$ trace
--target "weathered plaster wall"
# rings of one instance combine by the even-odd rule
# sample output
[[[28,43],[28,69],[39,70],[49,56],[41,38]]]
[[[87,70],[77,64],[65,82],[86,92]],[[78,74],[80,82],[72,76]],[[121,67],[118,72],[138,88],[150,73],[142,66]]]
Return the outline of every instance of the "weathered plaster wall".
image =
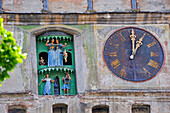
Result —
[[[36,13],[40,13],[43,8],[43,5],[42,1],[38,0],[2,0],[2,6],[4,11],[7,12],[16,12],[23,13],[27,12],[34,13],[32,12]]]
[[[124,11],[129,12],[131,9],[131,0],[94,0],[93,2],[93,6],[94,8],[93,9],[97,12],[113,12],[113,11],[117,12]]]
[[[123,80],[116,76],[109,70],[104,62],[102,54],[103,50],[104,43],[107,38],[107,35],[111,32],[117,29],[126,26],[124,25],[93,25],[82,27],[73,25],[73,27],[65,26],[65,28],[81,30],[81,34],[74,36],[75,40],[74,39],[75,47],[75,62],[76,66],[77,86],[78,93],[84,93],[85,90],[108,89],[168,89],[170,86],[169,76],[170,72],[168,69],[169,67],[169,52],[170,54],[169,45],[169,25],[130,25],[135,26],[143,28],[151,32],[158,37],[163,46],[165,53],[165,64],[162,70],[157,76],[150,80],[144,82],[138,83],[134,83]],[[29,53],[26,59],[23,64],[18,64],[18,66],[11,75],[11,79],[7,79],[0,88],[1,91],[5,92],[9,91],[13,92],[25,90],[33,90],[35,94],[37,91],[37,67],[36,52],[35,35],[31,34],[29,31],[17,26],[6,26],[9,30],[14,32],[14,35],[16,39],[17,43],[23,47],[23,52]],[[35,26],[37,30],[42,28]],[[59,26],[52,26],[57,28]],[[16,87],[10,87],[14,85]]]
[[[31,90],[35,93],[37,92],[37,85],[34,85],[38,83],[37,78],[36,76],[35,76],[37,72],[37,62],[35,61],[36,59],[36,49],[35,36],[34,38],[32,37],[31,39],[31,35],[28,32],[23,29],[18,27],[19,26],[5,26],[6,29],[13,32],[14,36],[14,37],[16,40],[17,44],[21,46],[22,47],[22,51],[23,53],[27,53],[27,57],[23,62],[22,64],[18,64],[14,71],[10,73],[11,78],[4,81],[2,87],[0,87],[0,91],[3,92],[15,92]]]
[[[43,0],[2,0],[2,7],[5,12],[30,13],[39,13],[44,12],[43,9]],[[48,8],[49,10],[45,12],[58,13],[84,13],[87,11],[88,5],[88,0],[48,0]],[[105,0],[107,1],[101,0],[93,0],[93,8],[95,12],[130,12],[132,11],[131,4],[131,0]],[[166,11],[170,11],[170,1],[168,0],[137,0],[137,7],[139,12],[139,10],[142,11],[152,12],[159,11],[157,12]]]
[[[84,53],[83,51],[82,55],[85,56],[86,60],[85,58],[86,63],[85,61],[85,66],[82,67],[85,69],[86,69],[86,74],[88,75],[84,76],[85,77],[87,81],[86,85],[87,84],[86,90],[95,89],[97,89],[98,78],[97,74],[96,57],[97,57],[96,54],[96,43],[95,38],[91,38],[94,37],[94,33],[92,32],[94,32],[93,25],[90,25],[90,26],[86,28],[83,32],[81,36],[83,38],[82,43],[83,41],[83,49]]]
[[[68,13],[73,12],[71,13],[78,12],[84,12],[86,11],[88,6],[86,5],[88,5],[87,0],[49,0],[49,10],[50,12],[59,13],[63,12],[64,13]]]
[[[155,11],[160,11],[158,12],[165,11],[170,11],[170,1],[168,0],[138,0],[138,7],[140,10],[141,11],[152,11],[150,12]]]
[[[156,92],[153,93],[149,92],[140,92],[142,91],[136,92],[131,92],[127,91],[129,92],[99,92],[88,92],[84,95],[71,96],[67,97],[49,96],[39,96],[32,94],[31,95],[27,94],[1,94],[0,103],[0,109],[1,109],[0,113],[8,113],[7,110],[8,110],[8,106],[15,105],[25,106],[27,109],[27,113],[53,113],[52,110],[52,105],[59,103],[60,104],[64,104],[68,105],[68,113],[92,113],[92,109],[94,106],[101,105],[105,105],[109,106],[109,113],[132,113],[132,105],[135,104],[144,105],[142,104],[150,105],[151,109],[151,113],[158,113],[162,112],[165,113],[169,113],[169,104],[170,106],[169,100],[167,100],[168,93],[166,94],[166,98],[164,92],[160,93]]]
[[[28,53],[27,59],[25,60],[23,64],[18,64],[17,68],[10,74],[11,78],[3,82],[0,88],[0,108],[3,113],[7,113],[8,106],[13,105],[19,105],[26,106],[28,113],[52,113],[52,105],[58,103],[68,104],[68,113],[92,113],[92,108],[97,105],[109,105],[109,113],[131,113],[131,108],[133,104],[146,104],[151,106],[151,113],[159,113],[163,111],[165,113],[169,113],[169,105],[170,107],[169,99],[169,95],[170,81],[169,77],[170,71],[168,70],[169,66],[169,56],[170,52],[169,47],[169,25],[167,24],[161,25],[163,24],[139,25],[130,25],[133,26],[140,27],[146,29],[151,32],[158,37],[160,41],[163,45],[165,52],[166,59],[165,64],[161,72],[157,76],[150,80],[142,83],[134,83],[125,81],[117,77],[111,73],[104,63],[102,56],[102,52],[105,40],[107,39],[107,35],[111,32],[121,27],[128,26],[126,25],[108,25],[104,24],[96,25],[93,24],[89,25],[59,25],[37,26],[21,26],[5,25],[5,28],[13,32],[16,40],[19,45],[22,46],[24,52]],[[67,32],[73,34],[74,38],[76,72],[77,90],[78,94],[74,96],[43,96],[37,95],[37,87],[38,83],[37,76],[36,46],[35,36],[46,31],[45,27],[48,30],[59,30]]]

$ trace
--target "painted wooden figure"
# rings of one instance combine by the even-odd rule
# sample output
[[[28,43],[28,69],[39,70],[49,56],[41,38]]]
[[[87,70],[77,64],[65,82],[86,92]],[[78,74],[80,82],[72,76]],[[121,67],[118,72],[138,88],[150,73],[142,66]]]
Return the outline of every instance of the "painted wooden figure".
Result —
[[[66,47],[67,43],[65,43],[65,45],[60,44],[58,39],[57,41],[56,39],[55,49],[56,47],[55,52],[55,66],[63,66],[63,50],[62,52],[63,47]]]
[[[63,53],[63,57],[65,61],[66,62],[67,62],[67,58],[68,56],[66,51],[65,49]]]
[[[69,93],[70,88],[69,83],[71,80],[71,78],[69,74],[68,73],[67,71],[65,77],[62,78],[62,80],[64,83],[63,87],[62,88],[63,92],[64,90],[64,96],[65,94],[65,90],[67,90],[67,96]]]
[[[42,56],[40,60],[39,61],[40,66],[41,65],[45,65],[45,63],[43,58]]]
[[[47,82],[46,83],[44,87],[43,95],[51,95],[51,83],[55,81],[50,78],[49,77],[48,73],[46,76],[48,78],[42,79],[43,82]]]
[[[49,48],[48,57],[48,67],[56,66],[55,65],[55,51],[54,50],[55,48],[53,42],[54,44],[54,39],[52,39],[52,41],[49,45],[49,41],[46,42],[46,46],[50,47]]]

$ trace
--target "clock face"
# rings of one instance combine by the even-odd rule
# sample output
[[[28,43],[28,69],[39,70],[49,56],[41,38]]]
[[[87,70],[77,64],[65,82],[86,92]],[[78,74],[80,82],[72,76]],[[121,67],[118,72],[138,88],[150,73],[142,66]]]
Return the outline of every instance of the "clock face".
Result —
[[[118,30],[111,34],[106,41],[104,47],[103,51],[103,55],[105,62],[110,70],[116,75],[121,78],[129,81],[138,82],[144,81],[150,79],[156,75],[160,70],[162,67],[164,63],[164,52],[162,47],[156,37],[147,31],[143,29],[134,27],[127,27]]]

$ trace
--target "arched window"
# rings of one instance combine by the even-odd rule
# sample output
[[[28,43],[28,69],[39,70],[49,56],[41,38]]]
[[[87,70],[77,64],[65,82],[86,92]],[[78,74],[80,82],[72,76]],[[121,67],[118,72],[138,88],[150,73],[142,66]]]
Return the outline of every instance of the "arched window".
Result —
[[[109,106],[105,105],[97,105],[99,106],[94,106],[92,109],[92,113],[109,113]]]
[[[26,113],[26,107],[24,106],[9,106],[8,109],[8,113]]]
[[[47,65],[48,61],[48,53],[44,52],[41,52],[39,55],[39,65]]]
[[[132,113],[150,113],[150,105],[145,105],[136,104],[132,105]]]
[[[88,2],[88,11],[92,11],[93,9],[93,0],[87,0]]]
[[[133,10],[136,10],[137,8],[137,0],[131,0],[131,6]]]
[[[67,113],[67,108],[69,107],[65,104],[56,104],[54,105],[53,106],[53,113]]]
[[[48,11],[48,0],[43,0],[43,9],[46,11]]]

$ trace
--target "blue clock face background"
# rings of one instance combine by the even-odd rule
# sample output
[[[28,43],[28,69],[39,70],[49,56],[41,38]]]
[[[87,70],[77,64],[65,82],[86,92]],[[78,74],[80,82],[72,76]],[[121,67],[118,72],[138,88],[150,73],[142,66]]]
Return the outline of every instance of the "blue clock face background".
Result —
[[[109,36],[105,43],[103,53],[104,58],[105,62],[110,70],[116,75],[121,78],[129,81],[138,82],[144,81],[150,79],[156,75],[160,70],[163,65],[164,61],[164,54],[163,49],[156,37],[147,31],[139,28],[133,27],[126,27],[128,28],[123,28],[118,30]],[[135,56],[133,60],[130,59],[130,55],[132,54],[132,42],[130,37],[133,28],[134,32],[135,36],[136,34],[135,47],[136,45],[136,41],[140,41],[139,40],[143,35],[144,37],[142,43],[143,43],[138,49]]]

